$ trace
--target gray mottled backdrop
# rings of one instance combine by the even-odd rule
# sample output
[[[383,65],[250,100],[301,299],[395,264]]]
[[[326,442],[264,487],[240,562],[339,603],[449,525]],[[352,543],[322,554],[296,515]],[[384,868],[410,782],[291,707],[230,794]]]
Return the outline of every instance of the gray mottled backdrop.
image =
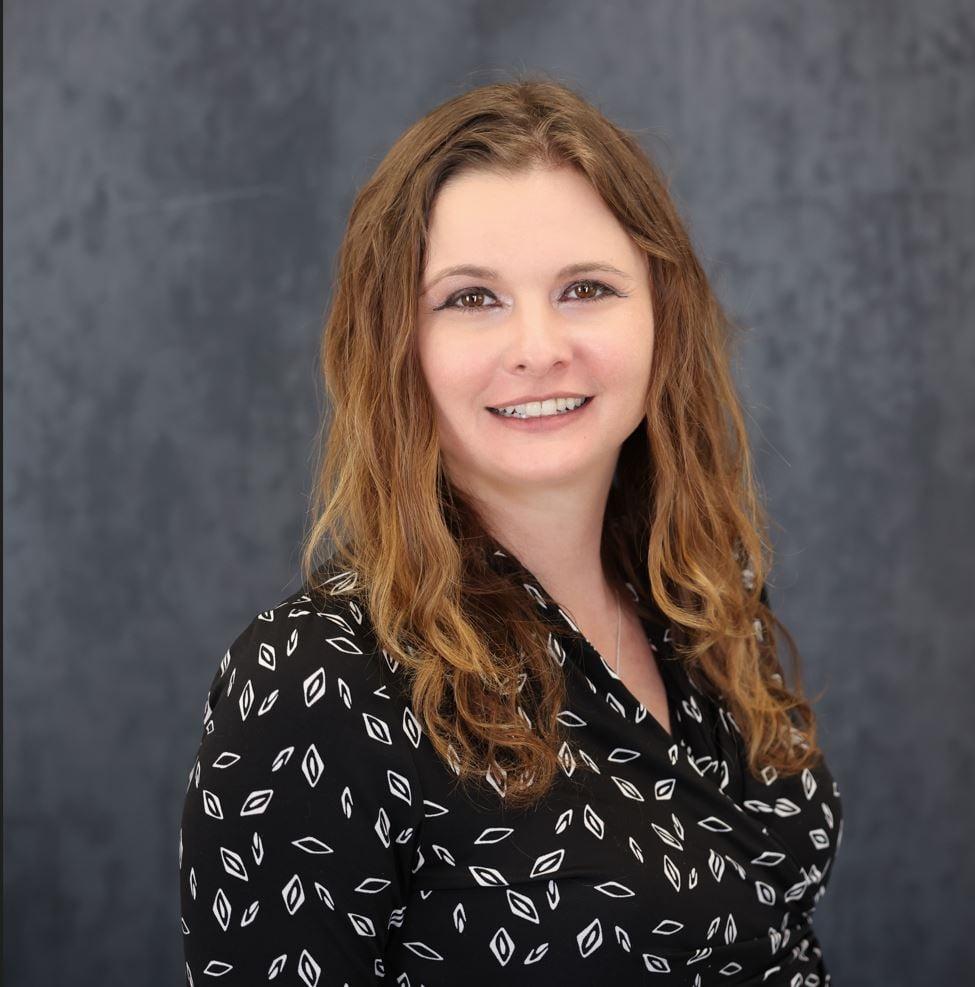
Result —
[[[816,920],[837,985],[960,984],[975,960],[970,924],[973,887],[973,607],[975,152],[975,20],[970,3],[904,2],[435,2],[342,3],[12,0],[5,4],[4,675],[5,983],[27,985],[176,985],[182,978],[177,872],[178,813],[199,737],[206,689],[226,646],[250,618],[294,588],[319,403],[314,363],[333,259],[353,194],[403,128],[447,95],[514,70],[545,70],[576,86],[622,124],[637,130],[668,173],[705,264],[731,313],[749,329],[740,370],[761,476],[777,526],[773,603],[802,648],[809,690],[820,691],[821,736],[845,801],[846,827],[836,869]]]

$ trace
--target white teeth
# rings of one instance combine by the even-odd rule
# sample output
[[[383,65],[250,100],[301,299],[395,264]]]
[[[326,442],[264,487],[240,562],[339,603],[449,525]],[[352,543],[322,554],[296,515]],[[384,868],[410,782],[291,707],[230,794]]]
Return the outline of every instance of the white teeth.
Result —
[[[557,398],[539,402],[532,402],[515,406],[510,406],[494,409],[500,414],[510,417],[526,418],[535,417],[542,417],[565,413],[581,406],[588,399],[584,398]]]

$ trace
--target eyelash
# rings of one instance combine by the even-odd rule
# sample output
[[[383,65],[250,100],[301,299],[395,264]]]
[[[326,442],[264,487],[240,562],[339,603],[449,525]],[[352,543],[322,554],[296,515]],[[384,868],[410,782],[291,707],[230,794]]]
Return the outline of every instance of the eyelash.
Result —
[[[455,302],[466,295],[475,294],[482,294],[496,297],[490,290],[483,287],[469,287],[454,293],[446,299],[442,305],[436,307],[435,311],[452,309],[466,313],[487,311],[495,306],[455,306]],[[568,286],[567,291],[581,285],[587,284],[602,289],[602,293],[594,297],[574,300],[583,303],[596,302],[611,296],[626,297],[624,293],[620,292],[601,282],[590,279],[583,280],[574,282]]]

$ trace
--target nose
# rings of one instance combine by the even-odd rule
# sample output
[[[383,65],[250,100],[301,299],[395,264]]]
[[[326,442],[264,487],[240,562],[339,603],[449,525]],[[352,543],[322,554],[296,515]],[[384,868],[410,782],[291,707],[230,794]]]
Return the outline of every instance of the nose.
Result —
[[[571,361],[572,343],[568,324],[551,307],[547,301],[523,302],[508,320],[505,359],[506,366],[508,370],[544,375],[554,365],[566,364]]]

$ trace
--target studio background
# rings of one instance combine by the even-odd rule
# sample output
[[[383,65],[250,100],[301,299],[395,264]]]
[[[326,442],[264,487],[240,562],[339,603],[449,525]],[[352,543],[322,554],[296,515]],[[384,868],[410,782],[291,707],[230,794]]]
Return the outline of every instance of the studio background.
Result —
[[[179,811],[200,735],[206,689],[225,649],[247,621],[296,587],[319,407],[315,360],[336,250],[354,194],[404,127],[448,96],[515,71],[544,71],[571,85],[640,138],[664,169],[718,295],[747,332],[739,369],[758,469],[776,525],[772,601],[802,650],[808,692],[819,693],[820,737],[844,800],[844,840],[815,924],[836,987],[962,983],[975,958],[969,918],[973,889],[973,509],[975,501],[975,207],[975,15],[960,2],[533,2],[93,2],[11,0],[4,4],[4,982],[12,987],[182,984],[177,857]]]

